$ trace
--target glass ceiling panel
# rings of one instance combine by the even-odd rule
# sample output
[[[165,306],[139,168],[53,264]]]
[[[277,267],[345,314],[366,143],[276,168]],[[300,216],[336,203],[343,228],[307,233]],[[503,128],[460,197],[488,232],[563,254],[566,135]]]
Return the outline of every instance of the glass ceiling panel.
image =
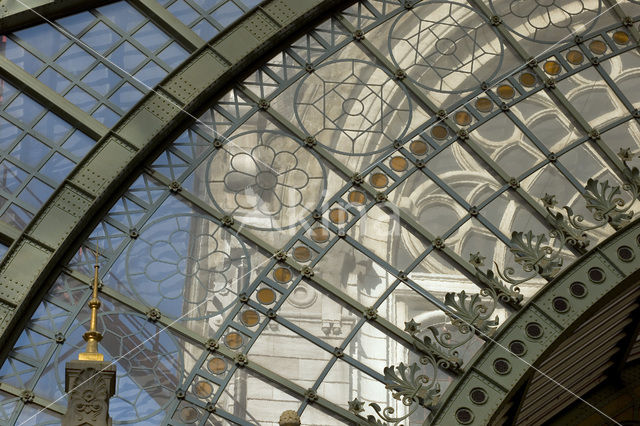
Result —
[[[251,9],[259,4],[261,0],[159,0],[158,2],[162,5],[172,14],[204,40],[209,40],[225,28],[229,26]]]
[[[187,57],[187,52],[156,25],[126,2],[120,1],[6,35],[0,54],[17,64],[78,107],[109,127],[113,126],[144,94]]]
[[[31,98],[18,90],[6,81],[0,80],[0,219],[19,229],[24,229],[34,215],[57,187],[94,144],[95,141],[72,126],[52,112],[47,110]]]
[[[0,372],[0,379],[55,401],[62,395],[61,366],[77,352],[86,317],[94,249],[99,246],[105,308],[100,314],[102,327],[110,333],[101,346],[111,360],[122,354],[121,343],[148,335],[159,350],[145,356],[149,342],[117,362],[121,380],[112,411],[115,425],[130,422],[153,424],[275,424],[282,409],[296,409],[306,424],[344,424],[347,409],[358,415],[379,415],[370,403],[393,408],[407,425],[422,424],[431,407],[425,399],[413,414],[384,387],[395,381],[385,368],[411,365],[437,382],[440,395],[501,324],[553,277],[629,220],[638,203],[628,179],[629,167],[638,166],[638,116],[632,83],[638,67],[637,42],[600,0],[566,1],[537,7],[514,1],[437,1],[400,4],[390,1],[362,1],[333,16],[289,44],[217,100],[146,169],[97,226],[44,299]],[[85,37],[131,74],[140,72],[146,60],[165,65],[171,43],[151,23],[113,8],[84,13],[88,21],[72,30],[85,36],[90,28],[115,33],[113,44],[103,37]],[[254,4],[236,1],[168,0],[162,5],[202,37],[227,25]],[[96,70],[93,91],[126,107],[128,77],[110,80],[110,63],[87,65],[82,82]],[[22,54],[23,65],[40,78],[45,68],[62,57],[57,44],[42,44],[39,53],[53,57],[45,65]],[[142,357],[161,366],[148,386],[130,366]],[[0,415],[13,419],[31,413],[10,398],[0,399]],[[624,205],[608,205],[605,198],[619,189]],[[204,350],[208,338],[217,340],[218,351]],[[28,46],[28,36],[17,34],[9,39]],[[135,411],[126,404],[134,397],[142,401]],[[327,400],[323,410],[313,403],[317,397]],[[490,25],[496,13],[505,25]],[[477,316],[470,303],[480,304],[482,315]],[[208,402],[217,406],[214,415],[206,410]],[[64,77],[84,88],[69,72]],[[566,37],[578,30],[583,38]],[[359,412],[354,397],[364,404]]]

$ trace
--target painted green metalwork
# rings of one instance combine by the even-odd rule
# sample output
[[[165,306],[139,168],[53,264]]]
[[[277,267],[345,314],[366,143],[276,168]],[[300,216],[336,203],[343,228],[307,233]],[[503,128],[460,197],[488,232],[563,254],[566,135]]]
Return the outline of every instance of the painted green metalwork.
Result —
[[[149,316],[149,312],[154,311],[155,318],[154,321],[192,341],[197,342],[203,346],[207,347],[211,346],[211,351],[222,355],[232,363],[236,361],[237,353],[223,346],[216,343],[212,345],[209,339],[195,332],[182,324],[176,322],[162,315],[157,309],[146,306],[108,287],[102,287],[101,292],[135,311]],[[307,390],[271,370],[253,362],[248,358],[243,367],[262,376],[274,381],[293,394],[304,398]],[[331,402],[321,397],[317,397],[314,402],[325,409],[346,420],[356,422],[360,419],[352,413],[337,406]],[[83,274],[66,269],[66,273],[81,282],[90,287],[92,282],[91,278]],[[282,320],[276,317],[278,322],[282,322]],[[4,390],[1,386],[0,390]]]
[[[155,23],[174,36],[185,47],[195,52],[190,59],[160,84],[158,92],[147,95],[114,129],[95,136],[103,138],[98,145],[66,181],[20,238],[0,267],[0,276],[16,285],[1,298],[7,302],[7,315],[24,313],[38,287],[47,284],[47,276],[65,257],[92,224],[92,215],[98,216],[119,192],[119,188],[140,172],[139,166],[154,155],[164,139],[172,137],[194,118],[193,114],[221,90],[229,87],[235,73],[248,68],[266,52],[315,17],[327,12],[340,2],[317,1],[299,2],[275,1],[267,2],[206,46],[187,26],[176,24],[175,19],[152,2],[137,0],[132,2],[152,16]],[[388,333],[409,343],[408,334],[377,317],[375,308],[361,305],[296,263],[285,258],[286,264],[305,275],[305,280],[310,281],[362,313],[367,320],[377,322]],[[549,211],[536,202],[485,153],[468,141],[451,120],[445,117],[444,122],[456,131],[480,158],[524,199],[525,203],[555,228],[553,218],[548,217]],[[234,229],[269,255],[279,259],[279,251],[238,225],[188,191],[177,191],[179,197],[189,201],[213,217]],[[308,391],[245,360],[241,364],[286,387],[297,395],[319,404],[342,418],[356,420],[351,415],[318,397],[314,390]],[[468,262],[444,245],[444,241],[431,234],[412,218],[400,210],[400,218],[407,227],[430,241],[473,277],[478,273],[476,262]],[[157,311],[109,290],[104,289],[116,300],[181,334],[205,345],[207,341],[181,325],[171,324]],[[354,176],[352,180],[381,202],[385,201],[385,194],[376,191],[323,148],[315,147],[315,151],[346,177]],[[260,99],[249,90],[239,89],[293,134],[304,140],[306,135],[269,107],[266,100]],[[402,73],[395,69],[363,38],[362,45],[401,81]],[[411,92],[434,113],[441,114],[417,87],[411,87]],[[147,173],[173,189],[174,182],[152,171]],[[485,277],[478,276],[475,282],[494,288],[482,278],[496,278],[488,273]],[[392,383],[398,376],[392,367],[387,367],[388,378]],[[344,19],[338,18],[358,38],[358,30]],[[225,349],[222,355],[234,361],[238,355]],[[523,239],[520,233],[521,246],[531,245],[533,236]],[[601,250],[601,246],[579,262],[576,268]],[[513,318],[522,318],[531,313],[529,306]],[[385,262],[362,250],[387,269],[393,271]],[[571,111],[572,106],[563,98],[558,102]],[[456,401],[445,400],[439,405],[444,409]],[[66,119],[80,121],[76,115],[67,113]],[[345,236],[348,243],[358,248],[357,242]],[[518,52],[524,52],[514,41],[511,46]],[[31,79],[24,89],[34,91]],[[614,155],[611,161],[621,170],[619,162]],[[276,319],[286,327],[294,327],[282,319]],[[6,332],[0,341],[10,343]],[[552,319],[542,316],[553,326],[557,326]],[[293,14],[283,12],[283,7],[289,7]],[[399,376],[404,376],[408,366],[404,366]],[[19,320],[8,318],[13,327]],[[476,373],[468,370],[464,378]],[[544,277],[550,279],[555,274],[549,273]],[[520,127],[512,115],[506,114]],[[604,152],[607,157],[612,158],[611,152]],[[4,72],[17,74],[15,69]],[[599,145],[597,135],[592,140]],[[570,268],[562,276],[572,273]],[[557,277],[548,287],[558,282]],[[576,249],[578,255],[585,251]],[[466,305],[461,299],[459,306]]]
[[[489,424],[501,408],[515,393],[537,361],[550,352],[593,312],[623,290],[637,284],[640,277],[640,265],[636,262],[622,259],[617,252],[621,246],[632,247],[634,252],[640,252],[640,221],[636,220],[607,239],[573,264],[537,293],[522,309],[508,320],[468,365],[465,374],[448,388],[437,411],[425,424],[459,425],[456,415],[462,408],[471,411],[473,420],[467,424],[479,425]],[[471,389],[482,388],[489,396],[484,404],[474,404],[470,398]],[[509,344],[517,339],[526,345],[526,353],[518,358],[509,351]],[[570,285],[576,282],[583,283],[588,290],[584,297],[575,297],[570,290]],[[553,300],[560,296],[569,301],[570,309],[561,313],[554,308]],[[509,367],[506,371],[496,372],[496,360],[506,360]]]
[[[39,396],[34,394],[32,400],[28,402],[35,404],[40,407],[46,408],[52,411],[63,415],[66,411],[65,407],[47,400]],[[22,398],[28,397],[24,392],[24,391],[9,384],[5,383],[0,383],[0,391],[6,392],[7,394]]]
[[[163,30],[172,36],[186,49],[191,52],[204,45],[207,42],[199,37],[184,24],[164,8],[160,6],[156,0],[130,0],[129,3],[144,11],[146,15],[150,17],[153,22],[160,25]]]
[[[208,44],[199,48],[190,59],[173,72],[152,92],[148,94],[112,129],[102,137],[94,148],[58,188],[36,217],[12,246],[0,266],[0,278],[3,283],[0,293],[0,325],[3,360],[11,346],[12,339],[9,335],[31,307],[29,302],[51,275],[57,264],[67,256],[72,243],[87,232],[87,226],[130,178],[137,168],[165,139],[191,120],[190,112],[195,112],[218,91],[226,87],[240,69],[257,60],[318,17],[324,15],[340,2],[315,0],[297,1],[273,0],[252,11],[216,37]],[[10,75],[19,74],[18,70],[3,62]]]
[[[76,128],[94,139],[99,139],[108,134],[108,128],[85,112],[80,109],[36,78],[1,55],[0,56],[0,74],[11,83],[32,97],[39,103],[44,106],[49,110],[54,112]]]

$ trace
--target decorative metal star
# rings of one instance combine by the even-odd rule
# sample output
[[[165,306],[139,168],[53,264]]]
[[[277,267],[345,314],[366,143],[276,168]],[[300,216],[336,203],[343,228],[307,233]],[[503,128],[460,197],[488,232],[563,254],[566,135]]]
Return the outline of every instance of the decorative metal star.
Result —
[[[477,268],[484,265],[484,261],[486,257],[480,255],[480,251],[475,253],[471,253],[469,258],[469,262],[475,267]]]
[[[544,197],[540,198],[545,208],[550,208],[554,207],[557,203],[557,200],[555,199],[555,195],[551,194],[545,193]]]
[[[405,326],[404,331],[409,332],[407,333],[413,334],[417,332],[418,330],[419,323],[415,322],[412,318],[409,322],[405,322]]]
[[[631,151],[631,148],[620,148],[620,149],[617,155],[621,158],[621,160],[625,162],[630,161],[632,160],[634,155]]]
[[[348,402],[348,409],[355,414],[358,414],[364,411],[364,402],[360,401],[356,398],[354,398],[354,400]]]

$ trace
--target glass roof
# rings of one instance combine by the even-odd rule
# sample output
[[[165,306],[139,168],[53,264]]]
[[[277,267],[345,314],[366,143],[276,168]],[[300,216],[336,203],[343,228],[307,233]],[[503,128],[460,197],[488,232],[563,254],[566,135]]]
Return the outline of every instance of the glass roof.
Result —
[[[366,0],[342,10],[290,44],[217,99],[145,169],[107,213],[48,291],[0,372],[0,382],[29,391],[55,404],[44,411],[0,390],[0,422],[55,425],[64,409],[64,365],[81,351],[90,313],[86,306],[95,249],[99,246],[102,287],[99,329],[103,331],[102,351],[118,368],[118,387],[109,410],[115,424],[276,424],[283,410],[297,410],[304,425],[348,424],[348,413],[378,416],[372,403],[393,408],[406,424],[423,424],[430,406],[405,406],[384,387],[392,381],[386,367],[418,363],[443,393],[492,332],[554,276],[629,220],[637,205],[638,184],[630,185],[630,166],[638,166],[639,126],[637,2],[626,2],[616,10],[599,0],[512,1],[476,0],[405,2]],[[7,35],[4,56],[110,127],[149,89],[189,55],[155,24],[122,1],[57,21],[73,36],[64,35],[47,24]],[[5,83],[0,108],[5,176],[25,175],[1,186],[7,204],[26,211],[21,228],[49,195],[27,184],[47,186],[49,194],[93,143],[63,122]],[[169,0],[160,3],[202,38],[210,38],[257,2]],[[452,312],[471,322],[476,333],[452,322]],[[625,26],[616,12],[635,17]],[[353,398],[364,402],[364,412],[354,409]],[[87,53],[85,43],[107,59]],[[472,311],[481,300],[484,311]]]

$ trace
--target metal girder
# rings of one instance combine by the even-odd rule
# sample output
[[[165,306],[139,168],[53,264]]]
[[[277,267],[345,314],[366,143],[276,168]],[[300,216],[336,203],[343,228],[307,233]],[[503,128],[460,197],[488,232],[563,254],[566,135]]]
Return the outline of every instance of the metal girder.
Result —
[[[202,39],[194,32],[190,29],[165,8],[160,5],[157,0],[128,0],[129,3],[145,13],[153,22],[161,27],[166,33],[170,35],[183,47],[188,51],[192,52],[204,45],[206,41]]]
[[[54,402],[52,402],[40,396],[33,394],[34,395],[27,394],[21,389],[15,387],[9,384],[0,382],[0,392],[4,392],[15,397],[21,398],[25,399],[32,398],[30,402],[31,403],[44,408],[50,411],[60,414],[64,415],[66,411],[66,408]]]
[[[464,375],[447,389],[438,408],[425,424],[442,425],[462,424],[457,418],[458,413],[464,413],[467,419],[470,412],[472,420],[465,424],[479,425],[490,424],[526,381],[534,366],[567,338],[590,315],[624,290],[638,284],[640,277],[640,264],[634,261],[636,255],[630,260],[623,260],[618,254],[618,248],[625,246],[640,255],[640,220],[636,220],[607,239],[578,260],[542,289],[518,312],[507,321],[467,366]],[[471,390],[480,388],[487,394],[487,401],[481,405],[473,403],[470,397]],[[521,341],[527,351],[522,355],[516,356],[508,350],[512,341]],[[569,287],[576,282],[582,283],[588,289],[584,297],[575,297]],[[561,312],[555,309],[553,301],[560,297],[565,299],[570,307],[568,311]],[[496,360],[508,363],[507,372],[498,373],[494,367]],[[603,279],[599,280],[598,273],[602,273]]]
[[[8,246],[10,246],[20,235],[21,231],[13,226],[1,220],[0,221],[0,242]]]
[[[309,24],[345,3],[337,0],[270,0],[245,15],[192,54],[190,58],[170,74],[113,128],[103,135],[96,145],[57,189],[9,250],[0,266],[0,340],[0,361],[5,359],[21,329],[20,325],[34,308],[33,299],[52,278],[58,264],[68,258],[76,245],[91,229],[90,225],[99,219],[100,215],[139,171],[139,165],[152,156],[173,135],[178,133],[192,122],[195,113],[229,86],[239,71],[261,60],[281,45],[283,41],[307,28]],[[15,74],[20,72],[5,62],[5,68]]]
[[[302,399],[304,399],[306,389],[285,378],[281,375],[261,365],[254,362],[249,359],[244,368],[267,378]],[[169,318],[162,316],[158,321],[158,323],[175,333],[185,338],[204,346],[206,345],[208,338],[188,328],[181,323]],[[150,308],[150,307],[130,298],[105,285],[100,291],[104,294],[128,307],[134,311],[144,315]],[[319,398],[315,403],[337,416],[343,418],[348,421],[357,421],[358,417],[324,398]],[[65,270],[65,273],[89,287],[92,285],[92,278],[80,273],[70,270]],[[233,364],[237,353],[221,345],[216,352],[226,358]],[[276,317],[276,321],[288,328],[294,326],[283,318]],[[194,404],[204,406],[201,401],[193,401]],[[261,309],[257,304],[254,308]]]
[[[0,54],[0,78],[5,79],[9,82],[34,99],[41,105],[55,113],[76,128],[94,139],[99,139],[105,136],[108,132],[108,128],[98,121],[53,90],[36,78]]]

